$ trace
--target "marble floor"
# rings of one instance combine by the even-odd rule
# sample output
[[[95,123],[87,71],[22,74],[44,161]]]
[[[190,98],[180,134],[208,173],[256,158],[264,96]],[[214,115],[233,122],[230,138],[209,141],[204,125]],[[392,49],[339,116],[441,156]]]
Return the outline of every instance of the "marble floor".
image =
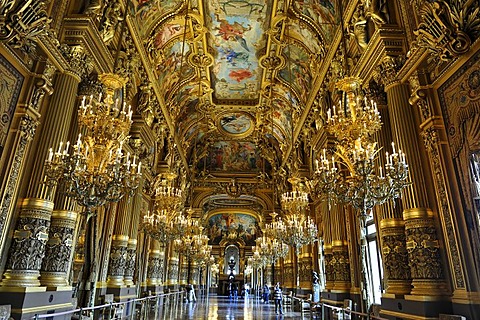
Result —
[[[157,319],[165,319],[174,320],[187,319],[204,320],[208,319],[215,320],[237,320],[276,319],[280,320],[310,318],[310,314],[306,314],[303,318],[301,312],[295,312],[288,308],[283,310],[285,314],[281,315],[275,314],[275,307],[272,301],[268,304],[262,303],[258,297],[250,296],[247,298],[240,298],[232,301],[227,297],[211,295],[207,298],[206,296],[201,297],[197,297],[197,302],[188,302],[180,303],[177,308],[171,307],[167,305],[159,308]]]

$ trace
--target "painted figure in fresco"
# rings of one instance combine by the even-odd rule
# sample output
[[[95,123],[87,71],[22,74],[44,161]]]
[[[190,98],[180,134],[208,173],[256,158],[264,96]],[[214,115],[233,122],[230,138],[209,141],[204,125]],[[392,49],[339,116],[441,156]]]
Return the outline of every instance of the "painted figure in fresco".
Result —
[[[245,27],[241,24],[237,22],[230,24],[226,19],[220,19],[220,25],[218,28],[218,34],[223,40],[230,41],[235,41],[239,43],[246,51],[250,51],[244,38],[244,32],[251,30],[251,26]]]

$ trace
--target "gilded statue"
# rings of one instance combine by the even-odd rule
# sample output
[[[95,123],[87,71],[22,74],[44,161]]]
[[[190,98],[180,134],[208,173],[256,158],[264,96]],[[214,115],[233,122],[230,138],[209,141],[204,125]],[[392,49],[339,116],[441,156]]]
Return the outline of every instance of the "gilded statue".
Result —
[[[352,24],[350,30],[350,34],[354,39],[360,50],[362,52],[367,48],[368,44],[367,22],[367,18],[365,14],[365,10],[364,6],[360,3],[357,8],[353,15],[352,20]]]
[[[377,26],[385,24],[389,22],[386,0],[363,0],[363,5],[365,9],[366,13],[366,17],[370,19]]]

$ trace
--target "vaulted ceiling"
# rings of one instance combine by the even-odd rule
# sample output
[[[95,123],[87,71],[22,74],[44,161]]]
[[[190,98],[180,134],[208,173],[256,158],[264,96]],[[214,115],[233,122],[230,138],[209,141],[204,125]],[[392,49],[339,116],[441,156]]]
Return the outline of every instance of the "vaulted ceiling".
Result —
[[[198,178],[229,182],[223,186],[243,187],[238,181],[245,179],[258,182],[256,188],[261,188],[273,168],[277,171],[286,163],[292,148],[292,142],[298,138],[312,109],[325,72],[321,72],[325,58],[332,44],[339,23],[338,6],[335,1],[311,0],[300,1],[234,0],[142,0],[134,1],[136,24],[145,54],[150,83],[145,86],[158,98],[160,109],[153,112],[165,119],[187,170]],[[238,194],[231,194],[226,190],[223,197],[212,202],[228,207]],[[258,198],[255,203],[266,207]],[[250,200],[243,196],[242,202]]]

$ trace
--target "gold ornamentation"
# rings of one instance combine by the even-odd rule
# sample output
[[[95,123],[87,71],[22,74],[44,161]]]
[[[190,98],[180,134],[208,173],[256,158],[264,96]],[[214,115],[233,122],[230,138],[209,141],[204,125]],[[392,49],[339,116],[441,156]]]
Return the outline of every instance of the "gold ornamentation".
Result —
[[[427,1],[415,2],[420,17],[422,17],[422,21],[414,33],[417,35],[417,42],[419,46],[427,48],[439,57],[445,62],[465,53],[469,50],[472,43],[480,35],[479,1],[461,0],[448,1],[440,0],[436,1]]]

